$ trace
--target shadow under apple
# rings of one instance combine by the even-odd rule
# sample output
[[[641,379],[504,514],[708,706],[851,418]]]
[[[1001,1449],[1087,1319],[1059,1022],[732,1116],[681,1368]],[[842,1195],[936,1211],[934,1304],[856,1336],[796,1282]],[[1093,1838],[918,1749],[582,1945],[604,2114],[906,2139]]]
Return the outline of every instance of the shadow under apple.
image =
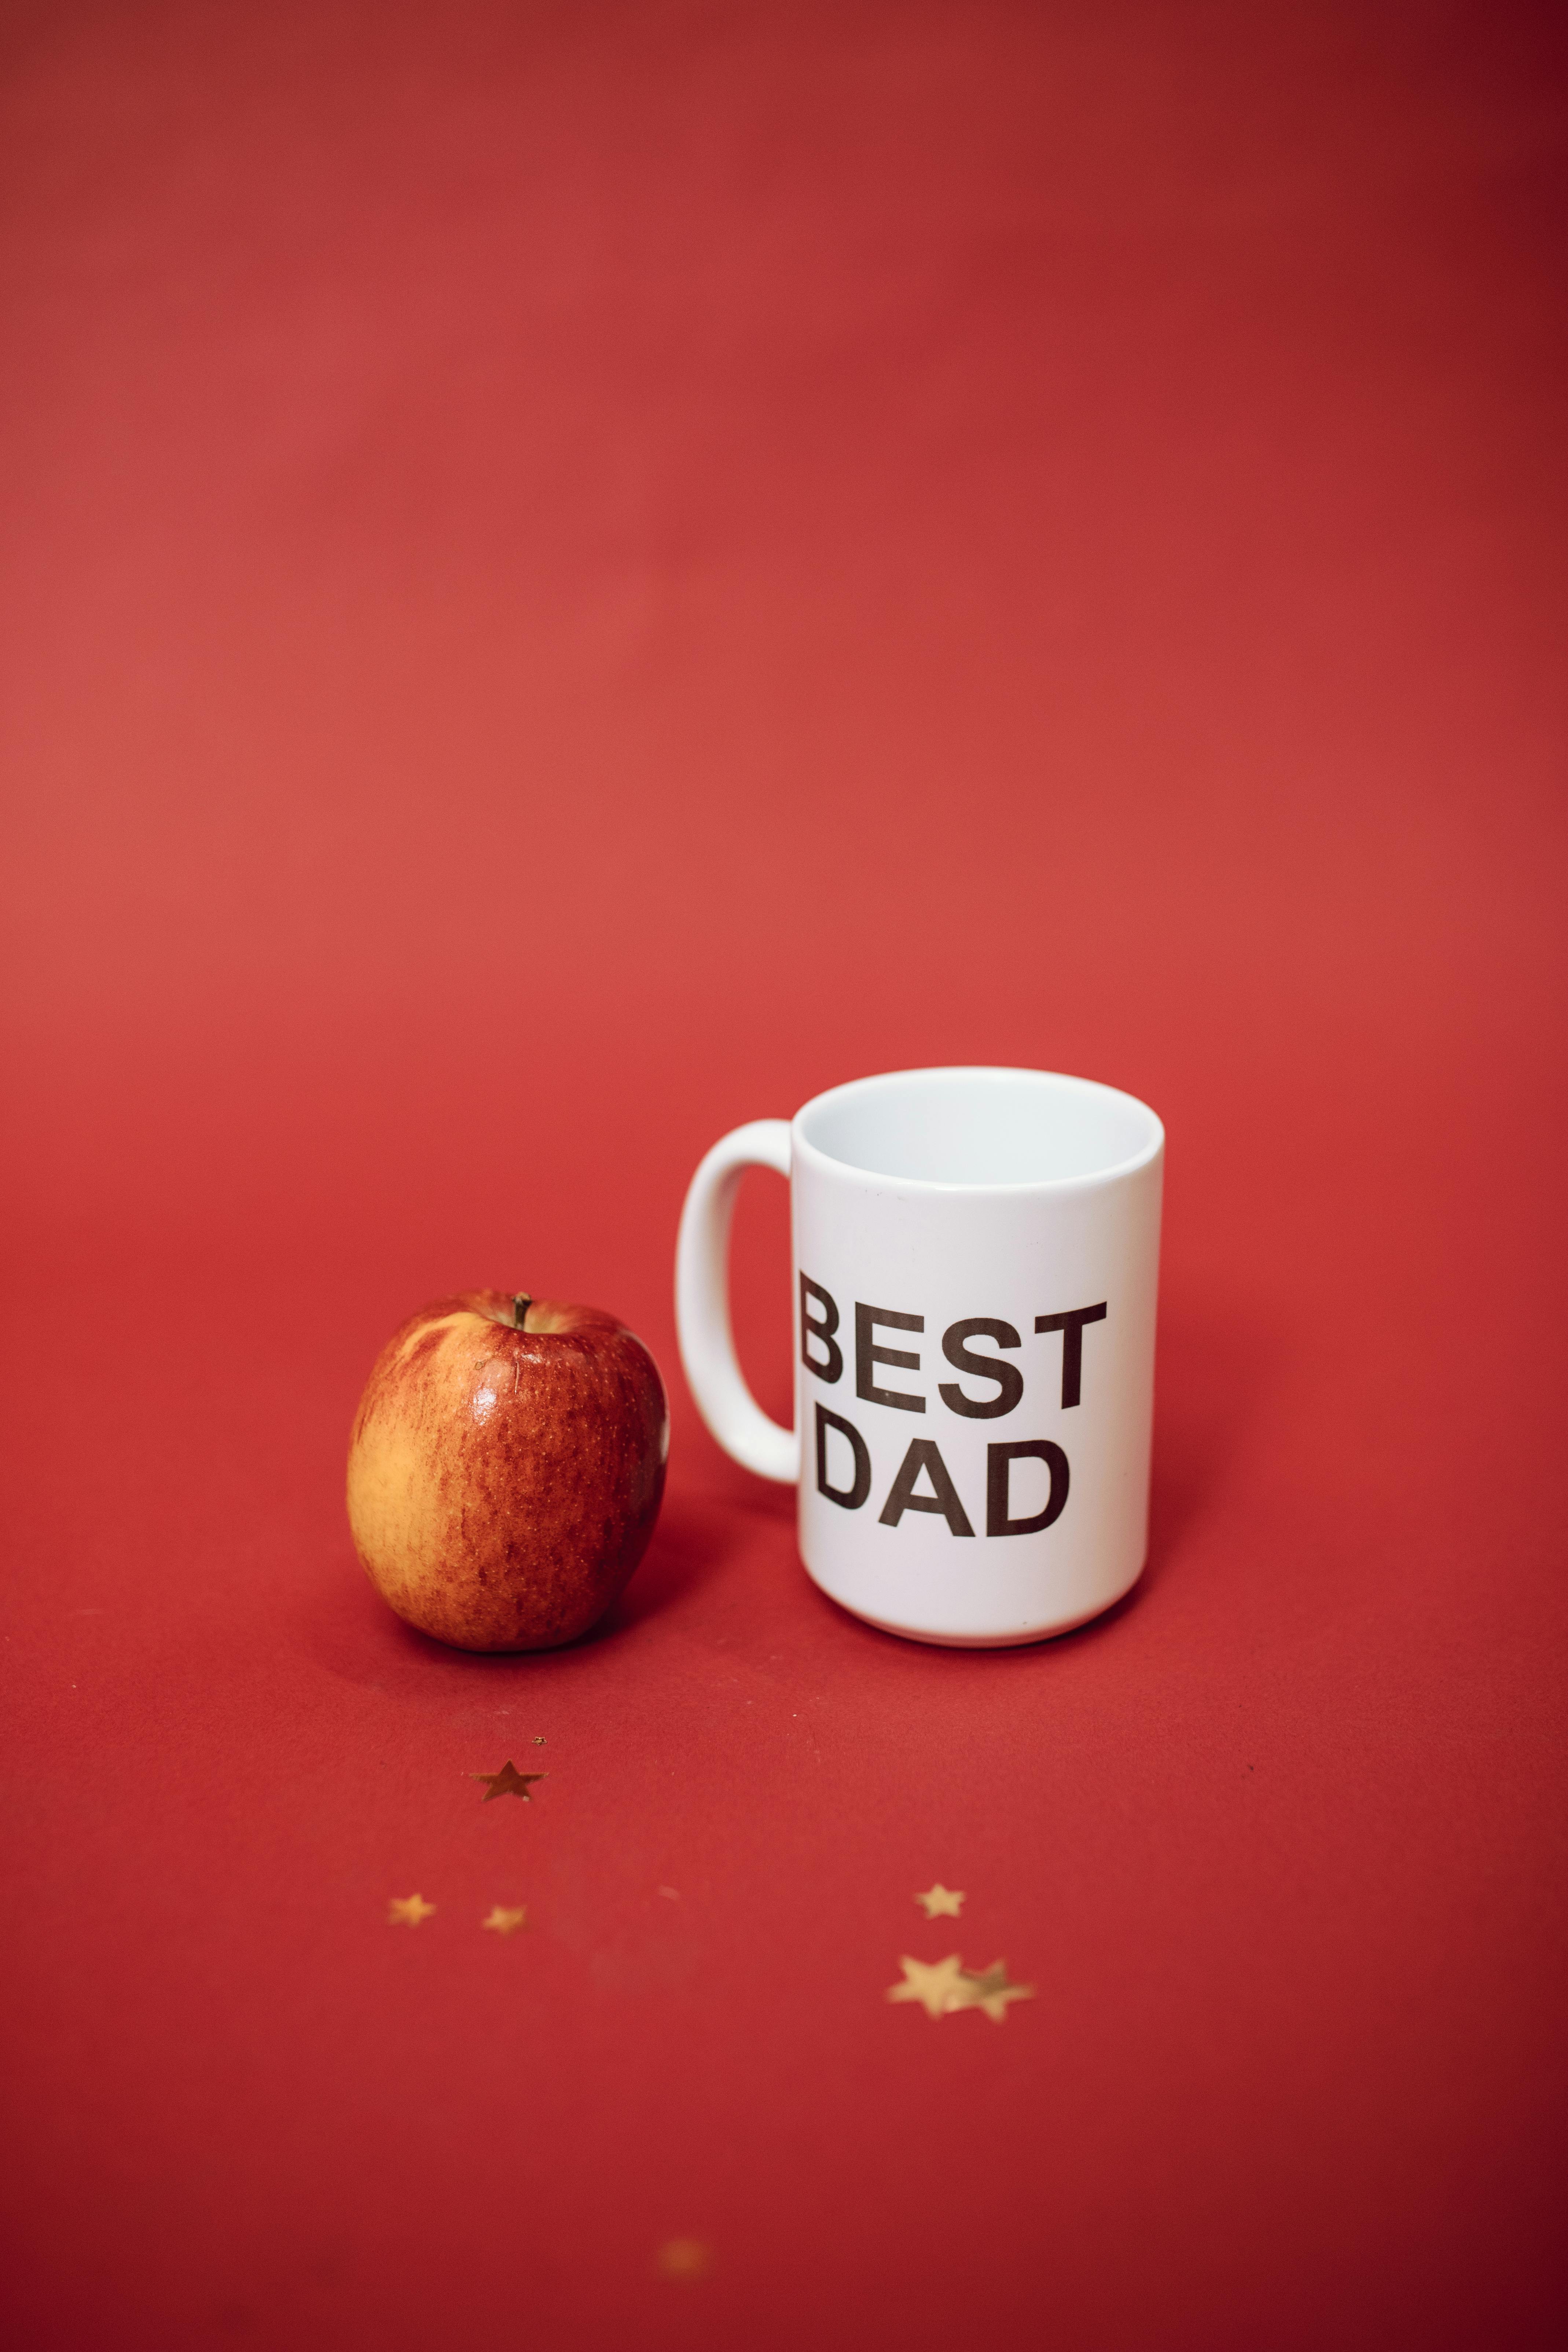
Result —
[[[347,1545],[311,1617],[310,1645],[322,1665],[337,1678],[365,1686],[392,1690],[416,1684],[428,1688],[433,1678],[464,1685],[537,1670],[581,1657],[689,1599],[722,1568],[734,1545],[725,1528],[731,1508],[719,1500],[677,1493],[667,1496],[647,1553],[624,1592],[601,1620],[573,1642],[552,1650],[487,1653],[453,1648],[409,1625],[381,1600]]]

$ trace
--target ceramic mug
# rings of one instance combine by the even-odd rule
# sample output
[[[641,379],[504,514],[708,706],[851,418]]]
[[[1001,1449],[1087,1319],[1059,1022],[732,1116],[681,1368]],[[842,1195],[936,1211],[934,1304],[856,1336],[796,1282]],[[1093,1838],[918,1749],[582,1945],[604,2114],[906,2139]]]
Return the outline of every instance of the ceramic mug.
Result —
[[[683,1367],[706,1424],[731,1457],[763,1477],[797,1486],[800,1553],[814,1581],[843,1607],[883,1630],[960,1647],[1011,1645],[1062,1633],[1105,1610],[1136,1582],[1146,1558],[1163,1128],[1134,1097],[1084,1079],[1022,1069],[959,1067],[894,1073],[842,1085],[813,1098],[791,1121],[763,1120],[737,1129],[705,1155],[686,1197],[677,1253],[677,1315]],[[752,1165],[779,1171],[791,1182],[795,1341],[795,1428],[787,1432],[763,1413],[747,1390],[732,1346],[727,1285],[728,1233],[740,1176]]]

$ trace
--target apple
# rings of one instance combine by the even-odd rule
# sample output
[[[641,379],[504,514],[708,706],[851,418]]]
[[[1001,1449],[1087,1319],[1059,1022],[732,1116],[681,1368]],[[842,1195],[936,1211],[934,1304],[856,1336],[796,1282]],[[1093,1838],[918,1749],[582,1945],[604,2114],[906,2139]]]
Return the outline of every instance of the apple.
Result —
[[[531,1651],[566,1644],[595,1623],[623,1591],[648,1545],[662,1499],[668,1436],[668,1402],[649,1349],[614,1317],[595,1308],[489,1290],[458,1294],[424,1307],[395,1332],[374,1364],[355,1418],[348,1459],[347,1504],[353,1539],[374,1585],[395,1612],[423,1632],[453,1645],[477,1651]]]

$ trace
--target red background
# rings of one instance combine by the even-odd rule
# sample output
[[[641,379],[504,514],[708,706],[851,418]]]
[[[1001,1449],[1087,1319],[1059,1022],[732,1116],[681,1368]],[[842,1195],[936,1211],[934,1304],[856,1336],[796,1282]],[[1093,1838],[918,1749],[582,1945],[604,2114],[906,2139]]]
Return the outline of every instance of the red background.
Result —
[[[1547,2344],[1563,2326],[1563,19],[1546,6],[832,5],[93,6],[11,6],[1,96],[7,958],[6,1986],[10,2298],[29,2347],[438,2346],[1283,2347]],[[861,1072],[956,1058],[1063,1067],[1145,1096],[1171,1135],[1152,1559],[1142,1590],[1098,1627],[1022,1654],[946,1654],[877,1635],[816,1596],[795,1561],[787,1498],[728,1466],[694,1420],[673,1349],[669,1262],[684,1181],[719,1132]],[[650,1560],[605,1632],[559,1656],[485,1661],[437,1651],[387,1616],[353,1560],[341,1498],[346,1425],[375,1349],[421,1297],[490,1282],[613,1306],[656,1347],[676,1413],[670,1498]],[[737,1245],[742,1347],[775,1410],[787,1393],[783,1187],[752,1179]],[[887,2005],[899,1956],[961,1949],[1037,1987],[1001,2026]],[[466,1780],[512,1757],[550,1775],[527,1810]],[[963,1920],[924,1927],[910,1895],[937,1876],[969,1892]],[[659,2275],[671,2237],[712,2249],[708,2278]],[[478,1932],[493,1902],[531,1906],[526,1935]],[[417,1888],[438,1910],[412,1935],[384,1907]]]

